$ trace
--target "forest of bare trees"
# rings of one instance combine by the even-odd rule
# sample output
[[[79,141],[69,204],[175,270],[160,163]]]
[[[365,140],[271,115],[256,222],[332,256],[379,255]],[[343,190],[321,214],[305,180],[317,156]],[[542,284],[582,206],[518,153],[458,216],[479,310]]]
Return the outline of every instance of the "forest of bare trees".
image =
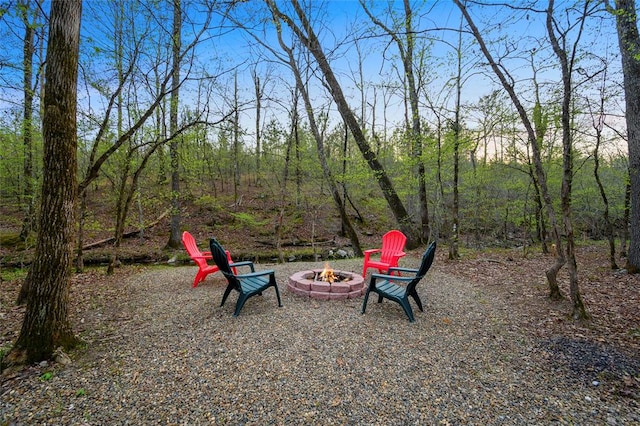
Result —
[[[51,231],[39,218],[69,213],[50,206],[50,165],[70,158],[63,150],[50,150],[54,141],[47,133],[48,93],[55,90],[52,54],[56,24],[70,31],[69,23],[57,24],[54,13],[65,1],[19,0],[0,4],[0,33],[6,48],[0,54],[0,204],[21,212],[19,222],[3,224],[2,232],[19,234],[20,241],[36,246],[36,260],[48,233],[58,232],[56,249],[82,271],[85,230],[95,227],[112,229],[115,242],[109,270],[117,263],[118,247],[126,226],[143,227],[165,210],[171,217],[166,247],[179,248],[181,199],[216,205],[218,193],[229,187],[237,206],[248,186],[281,205],[268,219],[283,224],[292,210],[332,205],[356,254],[361,254],[357,222],[364,210],[374,217],[389,217],[407,236],[410,249],[438,239],[448,247],[450,260],[460,257],[460,246],[522,245],[555,254],[545,273],[551,298],[563,297],[557,282],[558,271],[567,266],[574,318],[590,317],[581,297],[574,246],[581,240],[607,240],[611,267],[623,266],[635,273],[640,262],[640,185],[637,123],[640,112],[635,94],[639,76],[634,1],[520,2],[515,6],[466,0],[450,2],[410,1],[307,2],[303,0],[251,2],[189,0],[85,2],[82,6],[77,82],[67,82],[63,89],[77,97],[75,150],[78,162],[64,172],[74,174],[72,203],[74,207],[73,232]],[[37,303],[32,295],[38,286],[61,286],[69,276],[33,281],[34,270],[25,281],[20,302]],[[92,221],[91,198],[106,195],[114,213],[112,224]],[[54,342],[26,359],[45,358],[55,346]],[[55,332],[60,344],[74,341],[68,334]],[[276,226],[274,239],[281,241],[283,228]]]

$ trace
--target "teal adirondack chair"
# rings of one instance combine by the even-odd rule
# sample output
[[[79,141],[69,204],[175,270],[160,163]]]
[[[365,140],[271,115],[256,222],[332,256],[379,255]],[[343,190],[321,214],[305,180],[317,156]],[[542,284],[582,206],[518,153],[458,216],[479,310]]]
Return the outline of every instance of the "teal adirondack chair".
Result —
[[[365,295],[362,308],[362,314],[366,313],[365,312],[370,292],[374,292],[378,294],[378,303],[381,303],[385,298],[400,304],[411,322],[415,321],[412,309],[409,302],[409,297],[413,298],[419,309],[423,311],[422,303],[416,289],[417,284],[422,280],[432,265],[435,255],[436,243],[432,242],[423,254],[421,263],[419,269],[397,267],[388,269],[388,275],[384,274],[372,274]],[[398,284],[406,282],[406,286]],[[394,275],[397,271],[398,275]],[[399,273],[403,273],[402,277]]]
[[[249,261],[229,263],[225,250],[215,238],[210,238],[210,248],[213,260],[228,281],[228,285],[224,293],[220,307],[223,306],[232,290],[238,291],[239,295],[233,316],[237,317],[245,303],[249,298],[255,295],[261,295],[263,291],[270,287],[275,289],[279,307],[282,307],[281,298],[273,270],[267,270],[256,272],[253,263]],[[241,274],[237,274],[237,267],[246,266],[251,269],[251,273]]]

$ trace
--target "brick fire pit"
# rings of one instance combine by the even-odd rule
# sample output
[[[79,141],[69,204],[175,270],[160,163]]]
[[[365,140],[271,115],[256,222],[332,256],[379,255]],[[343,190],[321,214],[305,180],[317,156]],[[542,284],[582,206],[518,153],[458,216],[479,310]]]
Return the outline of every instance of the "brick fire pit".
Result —
[[[364,278],[360,275],[352,272],[342,271],[334,271],[334,274],[341,280],[331,283],[319,280],[316,277],[324,270],[320,269],[315,269],[297,272],[290,276],[287,288],[294,293],[303,296],[323,300],[342,300],[360,297],[365,293]]]

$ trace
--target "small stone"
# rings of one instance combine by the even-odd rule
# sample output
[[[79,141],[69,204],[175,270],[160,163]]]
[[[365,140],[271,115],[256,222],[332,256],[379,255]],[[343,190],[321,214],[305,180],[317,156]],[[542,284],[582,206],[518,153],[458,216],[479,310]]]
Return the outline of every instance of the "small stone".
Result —
[[[54,360],[58,363],[64,365],[70,365],[72,362],[70,358],[62,349],[63,348],[58,348],[54,353]]]

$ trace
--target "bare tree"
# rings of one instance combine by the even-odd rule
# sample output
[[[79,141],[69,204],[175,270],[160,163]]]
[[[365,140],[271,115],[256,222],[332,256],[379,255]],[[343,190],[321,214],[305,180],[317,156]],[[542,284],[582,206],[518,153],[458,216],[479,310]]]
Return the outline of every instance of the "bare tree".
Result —
[[[593,171],[595,180],[601,196],[604,208],[603,217],[605,229],[605,233],[609,246],[609,256],[610,268],[613,270],[618,269],[616,258],[615,240],[613,226],[610,213],[610,204],[608,196],[600,174],[600,148],[603,143],[604,135],[606,112],[605,108],[607,79],[607,65],[603,62],[603,70],[601,83],[599,89],[599,102],[595,108],[591,105],[591,101],[587,98],[587,106],[592,119],[592,124],[595,134],[595,146],[593,150],[594,169]]]
[[[406,92],[409,98],[410,114],[410,133],[412,157],[416,159],[417,165],[418,191],[419,202],[418,206],[420,221],[420,237],[424,243],[428,241],[430,232],[429,216],[426,189],[425,172],[425,165],[422,159],[423,143],[419,105],[419,85],[416,81],[414,57],[416,48],[416,32],[413,21],[414,17],[414,12],[409,0],[403,0],[404,16],[402,20],[402,33],[389,27],[371,13],[364,1],[360,0],[360,4],[374,24],[382,29],[395,43],[398,49],[404,70],[404,80],[406,84]]]
[[[262,103],[264,95],[264,83],[261,82],[256,66],[251,71],[252,78],[254,83],[254,90],[256,101],[255,133],[256,144],[255,159],[255,174],[256,184],[260,186],[260,172],[262,149],[261,143],[262,133],[261,123],[262,107]]]
[[[26,311],[19,337],[5,361],[9,363],[30,363],[50,358],[58,347],[69,349],[79,343],[72,330],[68,316],[69,287],[72,261],[77,193],[77,132],[76,128],[78,59],[82,2],[78,0],[56,0],[51,3],[49,38],[46,61],[46,73],[43,128],[44,142],[44,171],[36,248],[33,263],[25,280],[32,283],[27,296]]]
[[[326,157],[324,145],[324,138],[319,128],[309,94],[302,78],[302,73],[298,66],[297,62],[292,49],[286,45],[282,39],[281,24],[274,12],[280,47],[286,52],[289,65],[294,75],[296,83],[296,88],[302,96],[307,114],[310,128],[316,142],[317,152],[323,172],[324,177],[328,184],[335,204],[340,214],[342,226],[350,240],[354,249],[355,256],[363,256],[358,236],[347,214],[344,200],[340,193],[339,188],[331,171]]]
[[[555,20],[555,0],[549,0],[546,12],[546,26],[551,45],[559,61],[562,77],[562,109],[561,116],[563,155],[563,174],[561,192],[561,205],[564,234],[566,241],[566,253],[570,284],[570,295],[573,306],[573,318],[585,319],[589,317],[579,289],[579,285],[575,252],[575,241],[571,202],[573,175],[574,171],[573,164],[574,155],[572,121],[573,116],[572,108],[574,89],[572,80],[577,58],[578,46],[592,3],[588,0],[582,3],[582,10],[576,22],[577,34],[572,44],[568,38],[568,34],[573,27],[564,28]]]
[[[360,151],[372,171],[393,214],[401,230],[407,237],[407,249],[416,248],[420,243],[420,237],[404,205],[400,199],[386,171],[369,144],[363,130],[360,126],[357,118],[351,109],[341,86],[338,81],[306,14],[297,0],[292,1],[295,15],[300,22],[299,26],[292,17],[281,11],[277,4],[272,0],[265,0],[270,9],[278,19],[282,20],[292,31],[306,49],[312,54],[316,61],[342,118],[351,132]]]
[[[491,68],[508,94],[526,130],[529,145],[531,149],[536,177],[547,211],[556,246],[556,262],[546,272],[551,299],[561,299],[562,295],[557,280],[557,273],[566,262],[563,249],[563,244],[555,210],[548,187],[546,173],[544,169],[538,138],[532,122],[514,87],[515,79],[509,74],[508,70],[496,61],[486,45],[484,38],[467,10],[466,3],[460,0],[453,0],[461,11],[472,33],[478,42],[480,48]]]

